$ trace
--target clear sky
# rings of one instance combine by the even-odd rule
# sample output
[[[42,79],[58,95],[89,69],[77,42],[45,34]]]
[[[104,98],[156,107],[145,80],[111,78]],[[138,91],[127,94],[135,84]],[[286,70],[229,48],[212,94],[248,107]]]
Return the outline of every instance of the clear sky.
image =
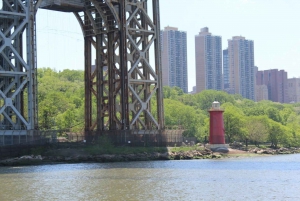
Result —
[[[222,48],[226,49],[228,45],[227,40],[232,38],[232,36],[243,36],[250,40],[254,41],[255,64],[260,70],[275,69],[283,69],[288,72],[288,77],[300,77],[300,0],[160,0],[161,24],[161,29],[167,26],[173,26],[187,32],[188,75],[190,92],[195,84],[195,49],[194,44],[195,36],[199,33],[201,28],[208,27],[211,33],[222,37]],[[72,13],[65,13],[40,9],[37,15],[37,31],[38,67],[50,67],[57,70],[70,69],[84,69],[83,38],[81,30],[77,21]]]

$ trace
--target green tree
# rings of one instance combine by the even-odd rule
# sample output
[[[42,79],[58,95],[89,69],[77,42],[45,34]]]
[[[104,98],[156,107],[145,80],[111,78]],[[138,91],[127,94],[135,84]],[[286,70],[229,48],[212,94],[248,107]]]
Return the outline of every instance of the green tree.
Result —
[[[289,117],[286,125],[288,129],[289,129],[291,133],[291,137],[290,142],[291,142],[291,146],[299,147],[300,145],[300,116],[296,115],[296,113],[292,113]]]
[[[79,70],[72,70],[66,69],[59,73],[60,80],[61,79],[65,79],[71,82],[80,81],[78,82],[83,82],[84,80],[84,72]]]
[[[200,125],[198,118],[198,116],[196,112],[192,107],[184,105],[184,104],[178,101],[167,99],[166,98],[164,102],[165,106],[165,125],[168,126],[183,126],[185,130],[184,134],[187,136],[197,136],[199,131]]]
[[[207,111],[211,108],[212,102],[216,100],[222,104],[228,102],[235,104],[234,98],[230,95],[225,92],[221,91],[210,90],[206,90],[194,95],[195,97],[195,101],[197,102],[198,108],[202,110]]]
[[[284,109],[279,112],[280,117],[281,116],[280,120],[281,118],[281,123],[284,125],[286,125],[288,121],[289,117],[291,114],[295,114],[295,113],[291,107],[285,107]]]
[[[271,146],[275,148],[278,148],[278,145],[281,143],[286,145],[289,144],[289,136],[288,130],[286,127],[279,123],[271,119],[269,120],[268,129],[269,135],[269,139],[271,143]]]
[[[268,118],[265,116],[251,116],[246,118],[246,122],[245,123],[247,131],[247,135],[246,135],[248,139],[254,142],[256,146],[260,146],[259,145],[260,142],[264,142],[266,141],[268,136],[268,132],[267,128]]]
[[[279,111],[280,110],[275,109],[277,108],[271,107],[267,107],[269,108],[266,108],[265,112],[268,116],[269,118],[277,122],[281,123],[282,121]]]
[[[79,114],[84,118],[83,112],[84,110],[84,92],[83,71],[66,70],[62,72],[57,72],[49,68],[39,68],[38,71],[38,92],[39,114],[39,125],[40,129],[58,129],[56,128],[64,129],[70,127],[71,124],[77,125],[83,120],[80,118],[78,118]],[[83,126],[81,123],[81,131]],[[70,112],[72,112],[72,116]]]
[[[239,108],[235,107],[230,103],[226,103],[221,106],[225,108],[225,111],[223,115],[224,121],[225,132],[226,136],[229,141],[229,142],[233,142],[235,140],[243,140],[245,137],[246,132],[245,127],[245,119],[243,115],[243,113]]]

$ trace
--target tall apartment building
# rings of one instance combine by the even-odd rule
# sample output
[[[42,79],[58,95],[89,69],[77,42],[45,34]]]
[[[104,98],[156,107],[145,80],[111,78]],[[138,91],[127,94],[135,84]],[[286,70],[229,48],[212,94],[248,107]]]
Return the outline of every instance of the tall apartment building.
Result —
[[[200,92],[207,89],[221,90],[223,89],[222,78],[222,44],[220,36],[214,36],[210,33],[208,28],[204,26],[201,30],[199,34],[195,36],[195,49],[196,71],[196,93]]]
[[[288,96],[288,101],[289,103],[293,103],[300,102],[300,78],[291,78],[287,80]]]
[[[188,93],[188,88],[187,65],[187,36],[186,32],[178,30],[178,28],[168,26],[161,30],[161,34],[162,66],[162,82],[163,86],[168,86],[172,87],[177,86],[181,88],[185,93]]]
[[[254,57],[254,44],[252,40],[246,40],[245,37],[238,36],[234,36],[231,40],[228,40],[228,61],[229,77],[228,75],[229,81],[229,88],[225,89],[231,93],[240,94],[245,98],[255,100],[255,80]]]
[[[256,83],[256,100],[257,102],[263,100],[269,100],[268,93],[268,89],[267,85],[264,84],[263,77],[258,77],[257,75],[258,71],[258,67],[255,67]]]
[[[229,66],[228,53],[228,49],[224,49],[226,50],[223,50],[223,88],[225,89],[229,89]]]
[[[278,71],[278,69],[270,69],[272,70],[257,71],[256,76],[256,84],[259,85],[266,85],[268,89],[268,99],[274,102],[287,103],[289,102],[287,84],[287,74],[288,73],[283,70]]]
[[[269,100],[268,93],[268,89],[267,85],[256,85],[256,101],[258,102],[262,100]]]

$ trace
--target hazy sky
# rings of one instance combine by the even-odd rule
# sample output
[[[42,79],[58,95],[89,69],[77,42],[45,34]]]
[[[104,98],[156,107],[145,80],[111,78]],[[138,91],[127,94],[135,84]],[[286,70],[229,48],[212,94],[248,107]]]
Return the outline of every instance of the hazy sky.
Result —
[[[275,69],[283,69],[288,72],[288,77],[300,77],[300,0],[187,0],[160,0],[161,24],[161,29],[168,25],[178,27],[180,31],[187,31],[188,76],[190,92],[195,84],[195,49],[194,44],[195,36],[199,33],[201,28],[208,27],[210,32],[214,35],[218,35],[222,37],[222,48],[226,49],[228,45],[227,40],[232,38],[232,36],[243,36],[250,40],[254,41],[255,64],[260,70]],[[39,9],[37,16],[37,29],[38,67],[50,67],[57,70],[68,69],[84,69],[83,37],[81,30],[77,21],[72,13],[65,13]]]

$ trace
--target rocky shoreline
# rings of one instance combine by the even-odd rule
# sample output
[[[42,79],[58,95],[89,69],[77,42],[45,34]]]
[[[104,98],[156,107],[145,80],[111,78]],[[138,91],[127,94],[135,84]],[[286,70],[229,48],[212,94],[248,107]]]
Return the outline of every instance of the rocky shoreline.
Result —
[[[171,151],[163,153],[154,152],[152,153],[123,154],[109,154],[91,155],[81,154],[69,156],[46,156],[36,155],[38,156],[30,155],[7,159],[0,161],[0,166],[17,166],[34,165],[49,164],[72,163],[79,163],[98,162],[98,163],[111,162],[141,161],[160,160],[180,160],[203,159],[217,159],[224,158],[249,156],[262,155],[294,154],[296,153],[300,153],[300,148],[294,148],[266,149],[254,148],[247,151],[236,149],[229,149],[228,153],[213,152],[209,149],[188,151],[184,152],[180,151]]]
[[[274,155],[283,154],[293,154],[300,153],[300,148],[284,148],[274,149],[270,148],[264,149],[256,148],[254,148],[248,151],[249,153],[262,154],[270,154]]]

